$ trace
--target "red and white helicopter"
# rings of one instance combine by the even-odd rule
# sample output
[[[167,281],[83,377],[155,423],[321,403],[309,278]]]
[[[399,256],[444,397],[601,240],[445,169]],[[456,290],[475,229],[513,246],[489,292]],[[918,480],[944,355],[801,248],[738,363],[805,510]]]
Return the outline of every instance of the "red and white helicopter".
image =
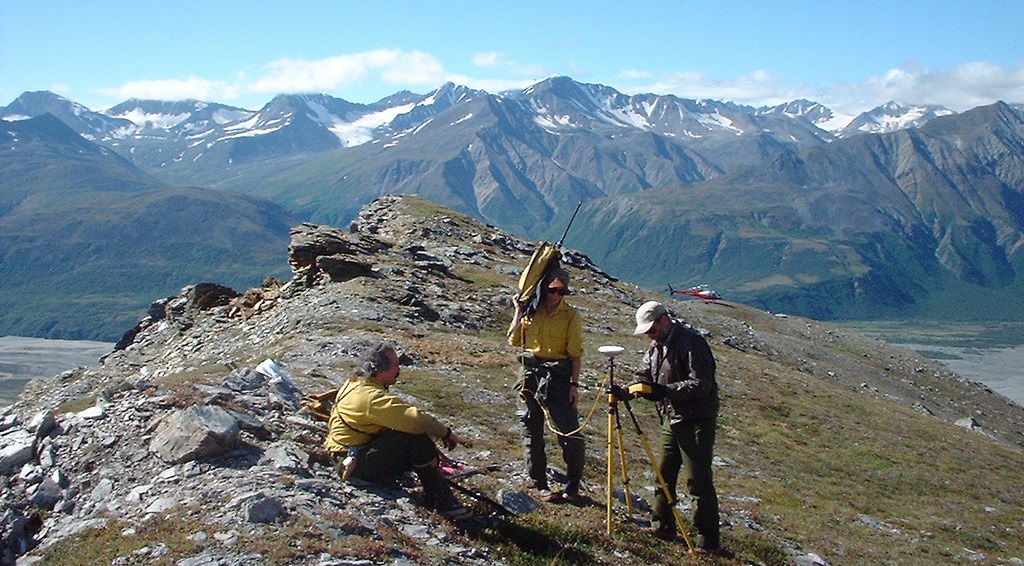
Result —
[[[698,298],[707,303],[712,302],[716,302],[722,299],[721,295],[717,292],[709,289],[706,285],[701,285],[687,289],[675,289],[669,284],[669,290],[670,294],[678,294],[692,296]]]

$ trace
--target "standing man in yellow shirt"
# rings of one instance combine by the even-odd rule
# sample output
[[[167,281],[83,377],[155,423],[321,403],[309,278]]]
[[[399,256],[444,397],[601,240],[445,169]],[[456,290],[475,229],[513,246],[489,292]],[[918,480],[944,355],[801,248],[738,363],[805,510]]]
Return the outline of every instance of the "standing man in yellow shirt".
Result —
[[[518,296],[514,298],[515,312],[509,331],[509,343],[524,350],[523,374],[517,385],[521,404],[516,413],[523,426],[524,440],[524,454],[530,478],[542,499],[551,502],[580,503],[579,490],[585,462],[585,440],[580,432],[577,410],[579,395],[578,389],[582,354],[582,326],[580,314],[562,298],[570,292],[568,273],[559,266],[541,282],[542,298],[533,316],[524,316],[524,305]],[[551,420],[566,464],[567,483],[561,493],[552,493],[548,486],[544,431],[546,411]]]
[[[362,356],[359,367],[338,392],[328,423],[328,433],[325,445],[333,460],[335,469],[342,478],[354,477],[368,481],[381,481],[413,469],[422,483],[424,505],[451,519],[467,519],[473,516],[472,510],[460,504],[452,493],[450,485],[439,469],[437,448],[433,439],[439,439],[447,450],[453,450],[461,441],[454,431],[434,417],[403,401],[387,389],[395,384],[400,373],[399,360],[394,345],[382,341]]]

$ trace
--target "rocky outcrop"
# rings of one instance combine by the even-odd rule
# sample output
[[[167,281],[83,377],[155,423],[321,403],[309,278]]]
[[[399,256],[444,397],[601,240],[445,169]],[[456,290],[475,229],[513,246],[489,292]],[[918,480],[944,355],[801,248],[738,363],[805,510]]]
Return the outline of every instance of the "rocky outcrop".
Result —
[[[368,209],[359,232],[345,233],[329,227],[306,225],[295,228],[289,254],[294,278],[284,283],[269,278],[262,287],[241,293],[208,282],[183,288],[179,295],[155,301],[144,319],[124,336],[100,367],[69,371],[48,383],[32,383],[21,402],[0,412],[0,564],[13,564],[17,556],[33,556],[82,530],[115,525],[141,525],[159,516],[185,517],[197,525],[195,564],[251,561],[237,550],[255,529],[303,519],[315,521],[338,535],[372,536],[378,528],[394,529],[421,543],[437,547],[448,563],[481,564],[495,561],[487,552],[451,540],[437,525],[438,518],[417,507],[418,484],[409,477],[392,484],[358,487],[338,481],[322,446],[326,426],[299,408],[303,392],[315,392],[308,376],[297,381],[277,361],[258,357],[248,366],[234,367],[242,350],[267,351],[283,335],[299,331],[296,320],[312,321],[332,312],[340,284],[362,278],[385,286],[385,291],[350,296],[345,303],[354,320],[377,320],[405,326],[412,321],[480,328],[490,313],[484,306],[465,306],[429,280],[436,277],[450,280],[455,262],[488,265],[494,248],[507,255],[529,246],[500,235],[475,237],[476,246],[416,243],[421,232],[398,233],[391,199]],[[375,337],[357,331],[334,340],[327,353],[333,362],[354,359]],[[427,230],[473,241],[473,236],[443,222]],[[154,559],[169,551],[159,545],[140,552],[142,558]],[[298,359],[326,355],[315,344]],[[416,353],[402,352],[403,364],[415,364]],[[323,370],[304,368],[316,378]]]
[[[353,234],[347,234],[335,228],[305,223],[291,230],[291,241],[289,247],[289,263],[296,279],[308,285],[313,284],[321,274],[325,274],[333,281],[344,281],[357,277],[373,275],[373,265],[362,259],[384,249],[384,245],[370,237]]]

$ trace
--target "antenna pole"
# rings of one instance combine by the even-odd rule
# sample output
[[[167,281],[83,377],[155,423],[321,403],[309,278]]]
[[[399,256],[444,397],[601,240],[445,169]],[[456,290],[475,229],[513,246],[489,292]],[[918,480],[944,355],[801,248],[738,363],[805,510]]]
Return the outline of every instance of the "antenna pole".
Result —
[[[580,201],[577,206],[562,236],[557,243],[555,247],[560,249],[565,238],[582,204],[582,201]]]

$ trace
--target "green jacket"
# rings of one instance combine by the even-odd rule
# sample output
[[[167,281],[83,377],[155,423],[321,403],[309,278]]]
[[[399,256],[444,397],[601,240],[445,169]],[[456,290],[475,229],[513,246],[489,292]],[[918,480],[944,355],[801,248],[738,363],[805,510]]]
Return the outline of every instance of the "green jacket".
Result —
[[[434,438],[443,438],[449,429],[434,417],[401,400],[382,385],[371,379],[351,378],[340,388],[328,424],[328,433],[325,446],[332,453],[342,452],[351,446],[360,446],[370,441],[372,437],[386,429],[390,429],[415,434],[426,434]]]

